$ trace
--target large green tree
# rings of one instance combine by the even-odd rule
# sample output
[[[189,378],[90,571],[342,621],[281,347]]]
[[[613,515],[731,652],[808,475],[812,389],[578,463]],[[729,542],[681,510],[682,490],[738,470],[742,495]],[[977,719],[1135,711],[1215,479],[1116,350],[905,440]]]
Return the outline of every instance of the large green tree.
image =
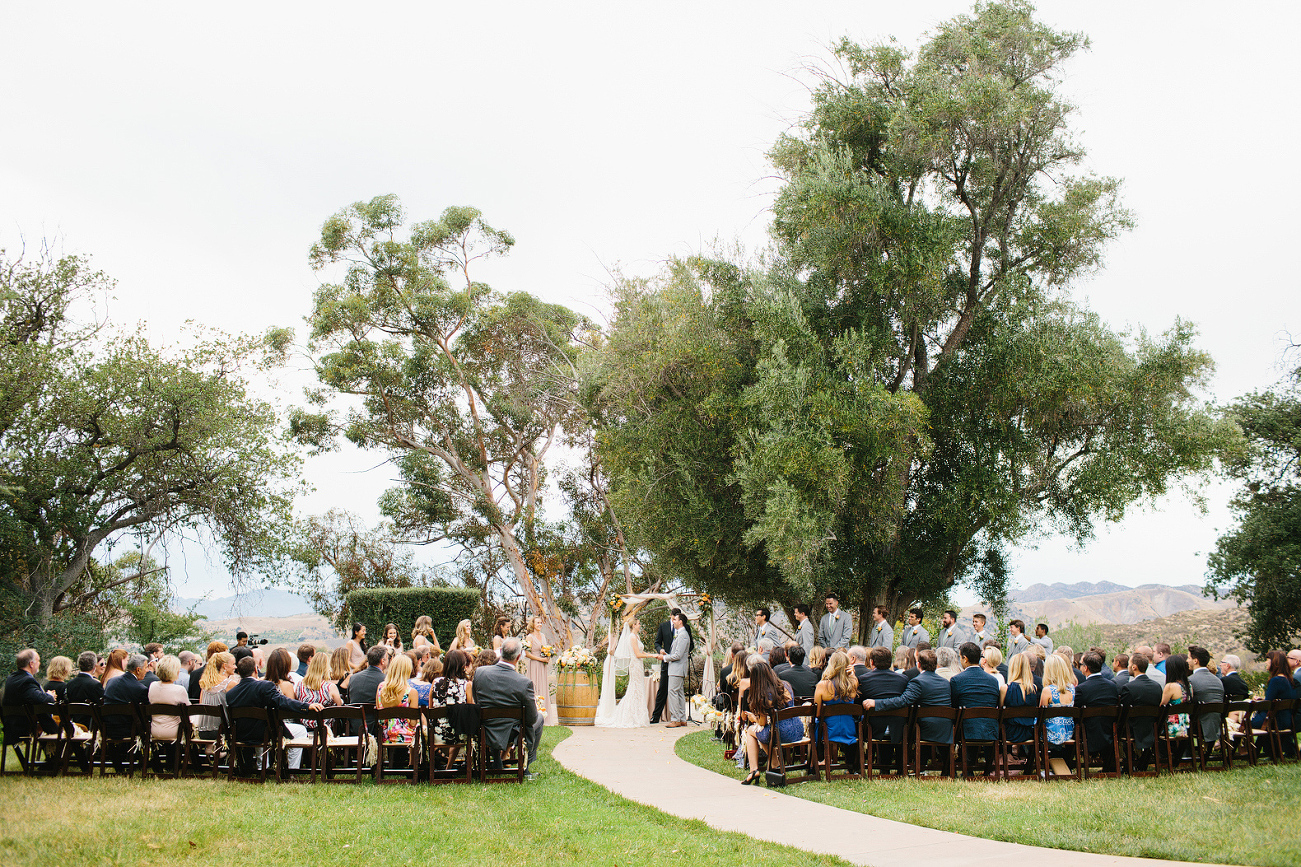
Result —
[[[1281,386],[1273,390],[1249,394],[1237,400],[1228,410],[1243,428],[1247,447],[1227,457],[1224,469],[1243,486],[1231,503],[1239,524],[1220,538],[1209,559],[1208,591],[1235,598],[1249,609],[1251,616],[1246,637],[1247,648],[1257,653],[1293,645],[1301,631],[1301,366],[1296,367]]]
[[[0,590],[12,596],[30,622],[48,625],[59,612],[90,614],[106,592],[142,579],[138,569],[106,570],[96,565],[95,554],[127,538],[146,555],[172,533],[207,532],[237,574],[273,565],[281,554],[298,459],[278,440],[276,415],[268,404],[249,395],[244,372],[261,357],[259,340],[222,338],[198,340],[188,349],[164,351],[151,346],[140,334],[116,332],[86,314],[84,305],[107,290],[111,283],[79,257],[54,258],[44,252],[29,259],[0,256],[0,473],[11,483],[0,499]]]
[[[404,228],[405,215],[395,196],[383,196],[350,206],[327,220],[311,255],[312,264],[338,278],[319,287],[310,317],[312,346],[325,390],[317,398],[324,404],[336,394],[353,401],[344,418],[327,411],[301,412],[294,423],[301,439],[326,448],[338,431],[359,446],[392,453],[403,483],[385,495],[380,505],[398,533],[410,542],[449,542],[471,551],[490,546],[501,553],[518,590],[562,645],[573,641],[556,572],[548,566],[540,536],[548,451],[565,437],[565,426],[581,425],[571,370],[586,322],[571,311],[522,292],[500,294],[470,276],[477,260],[505,254],[515,242],[510,235],[487,224],[473,207],[448,207],[439,218]]]
[[[861,625],[870,606],[940,598],[956,581],[978,577],[991,598],[1002,592],[1004,547],[1048,526],[1087,539],[1096,520],[1118,520],[1130,503],[1163,495],[1171,480],[1203,471],[1232,426],[1218,425],[1193,395],[1210,369],[1210,359],[1193,347],[1193,329],[1179,321],[1162,337],[1117,334],[1068,299],[1070,283],[1099,267],[1105,243],[1130,224],[1115,180],[1072,173],[1085,155],[1068,126],[1072,108],[1058,93],[1062,63],[1087,44],[1082,35],[1055,32],[1035,21],[1028,4],[988,4],[942,25],[915,55],[892,43],[866,47],[844,40],[834,51],[848,75],[823,78],[801,128],[780,139],[770,154],[785,182],[774,206],[773,249],[762,267],[741,268],[705,259],[674,264],[658,281],[622,283],[606,358],[593,364],[591,396],[602,419],[603,458],[617,478],[626,521],[651,531],[638,536],[708,588],[759,598],[806,598],[816,590],[837,589],[859,605]]]

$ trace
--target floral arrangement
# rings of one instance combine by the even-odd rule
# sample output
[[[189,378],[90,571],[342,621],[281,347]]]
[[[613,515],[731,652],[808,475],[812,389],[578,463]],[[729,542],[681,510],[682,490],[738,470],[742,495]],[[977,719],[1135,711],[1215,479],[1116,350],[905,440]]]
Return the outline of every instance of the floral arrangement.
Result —
[[[710,614],[713,609],[713,602],[712,595],[708,593],[702,593],[697,601],[698,608],[701,614]]]
[[[625,600],[615,593],[611,593],[607,598],[607,604],[610,609],[612,615],[616,613],[626,605]]]
[[[574,646],[563,651],[557,659],[557,669],[562,672],[579,671],[585,671],[589,674],[594,673],[597,667],[597,659],[589,648],[582,646]]]
[[[554,653],[554,648],[550,645],[542,645],[540,649],[535,651],[532,645],[531,639],[525,637],[522,642],[522,647],[525,652],[533,652],[545,657],[551,657]]]
[[[725,731],[731,728],[732,718],[731,712],[720,710],[716,708],[700,694],[695,694],[691,700],[691,705],[693,716],[702,720],[703,724],[716,730],[721,730]]]

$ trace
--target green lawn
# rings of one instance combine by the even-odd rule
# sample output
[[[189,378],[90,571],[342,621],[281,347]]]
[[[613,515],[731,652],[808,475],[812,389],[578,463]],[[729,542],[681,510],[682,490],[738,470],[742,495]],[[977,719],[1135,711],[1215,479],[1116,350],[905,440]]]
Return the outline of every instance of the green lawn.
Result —
[[[1301,764],[1151,778],[1053,782],[851,781],[800,784],[784,789],[787,794],[845,809],[942,830],[1019,843],[1109,854],[1249,865],[1301,865]],[[741,775],[707,731],[680,738],[675,749],[680,757],[701,767],[740,779]]]
[[[537,766],[539,779],[522,784],[456,786],[260,784],[200,780],[26,779],[8,774],[0,783],[5,825],[0,837],[0,864],[11,867],[22,865],[255,865],[261,867],[315,865],[547,865],[630,864],[680,867],[685,863],[712,865],[844,865],[848,862],[770,844],[759,845],[743,835],[716,831],[702,822],[682,820],[626,800],[561,768],[550,756],[551,748],[570,733],[566,729],[548,726]]]

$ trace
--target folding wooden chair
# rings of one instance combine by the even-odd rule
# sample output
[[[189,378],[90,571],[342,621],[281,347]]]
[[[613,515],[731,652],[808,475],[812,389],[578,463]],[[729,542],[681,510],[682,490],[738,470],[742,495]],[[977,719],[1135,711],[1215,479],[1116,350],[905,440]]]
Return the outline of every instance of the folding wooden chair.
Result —
[[[513,776],[515,782],[523,783],[528,760],[523,723],[525,712],[523,707],[480,708],[480,722],[477,741],[478,749],[476,758],[480,782],[509,782]],[[510,719],[516,722],[516,741],[498,759],[488,744],[486,722],[494,719]]]
[[[942,776],[951,779],[955,776],[954,746],[952,742],[923,739],[921,726],[922,722],[928,720],[945,720],[951,732],[958,715],[956,708],[941,706],[920,706],[915,708],[909,728],[914,753],[913,769],[918,779],[926,779],[925,766],[921,759],[922,747],[929,747],[933,753],[941,753],[947,767]]]
[[[352,733],[364,729],[365,719],[362,708],[358,706],[326,707],[316,715],[315,735],[317,739],[317,746],[314,752],[315,771],[321,781],[339,783],[360,783],[364,769],[363,756],[364,741],[360,735]],[[346,776],[337,775],[337,770],[352,768],[353,773]],[[347,758],[351,752],[351,763],[338,764],[336,757]]]
[[[1222,702],[1194,702],[1190,720],[1196,720],[1197,725],[1190,729],[1195,760],[1202,771],[1213,770],[1227,770],[1231,768],[1231,759],[1226,729],[1227,704]],[[1217,737],[1211,743],[1207,743],[1202,724],[1202,717],[1215,715]],[[1208,757],[1214,762],[1219,762],[1208,767]]]
[[[291,780],[305,777],[312,783],[316,782],[317,776],[316,752],[318,748],[318,739],[313,727],[319,724],[319,714],[309,709],[301,711],[279,713],[281,725],[279,729],[275,750],[276,760],[284,778]],[[299,736],[288,736],[282,726],[286,722],[303,724],[307,730],[306,734]],[[295,769],[289,766],[289,752],[292,748],[304,751],[300,758],[299,767]]]
[[[902,707],[884,711],[874,709],[864,712],[863,735],[865,748],[864,775],[869,780],[875,777],[897,779],[908,776],[908,749],[909,720],[911,716],[912,707]],[[879,734],[873,726],[873,722],[888,723],[880,727]],[[892,741],[891,732],[898,732],[900,740],[896,742]],[[893,764],[893,771],[883,772],[887,764]],[[884,756],[892,757],[895,761],[882,760]]]
[[[812,737],[816,707],[812,704],[805,703],[786,708],[777,709],[770,719],[767,749],[767,769],[773,776],[769,785],[784,785],[819,779],[819,769],[815,743]],[[800,719],[804,728],[804,737],[796,741],[780,743],[780,722],[786,719]],[[792,776],[790,771],[804,771],[800,775]]]
[[[219,777],[221,760],[224,756],[229,762],[229,748],[230,726],[224,705],[199,705],[192,705],[187,709],[184,723],[186,730],[185,749],[186,755],[182,774],[188,776],[210,776],[214,779]]]
[[[0,773],[4,772],[8,752],[12,748],[18,760],[21,774],[27,776],[35,775],[38,771],[37,751],[37,740],[42,732],[28,706],[10,706],[3,714],[3,742],[0,746]],[[16,734],[17,730],[26,728],[26,734]]]
[[[67,741],[63,755],[62,767],[60,773],[66,775],[71,765],[71,760],[75,757],[83,775],[93,774],[93,761],[97,734],[91,705],[87,703],[68,703],[61,707],[61,725],[65,727],[65,737]],[[85,719],[88,723],[84,728],[76,724],[75,719]]]
[[[1000,761],[1001,753],[998,733],[1001,729],[1001,709],[997,707],[961,707],[954,728],[955,747],[958,753],[962,778],[969,777],[968,760],[970,748],[984,749],[988,758],[986,762],[986,776],[997,777],[1006,775],[1005,768]],[[990,739],[976,738],[967,736],[965,723],[971,720],[992,720],[996,735]]]
[[[141,737],[143,756],[141,768],[142,779],[151,776],[178,778],[182,775],[182,762],[186,752],[185,743],[189,705],[159,704],[152,703],[142,706],[142,726]],[[174,738],[168,739],[155,738],[152,729],[152,721],[155,716],[175,717],[177,721],[177,732]],[[159,770],[159,755],[170,752],[171,768],[169,774]]]
[[[376,720],[379,724],[382,733],[384,723],[391,720],[405,720],[410,723],[412,733],[410,742],[388,741],[382,736],[378,740],[379,752],[374,773],[374,779],[377,784],[404,782],[400,779],[385,780],[386,773],[402,773],[409,770],[411,784],[419,783],[419,774],[423,751],[422,725],[423,713],[419,707],[391,707],[375,710]],[[407,762],[405,769],[399,763],[389,767],[390,758],[396,756],[400,758],[405,754]]]
[[[1230,766],[1237,758],[1242,758],[1251,766],[1256,766],[1258,758],[1255,739],[1252,734],[1252,718],[1255,702],[1248,700],[1226,702],[1226,708],[1223,736],[1227,741]],[[1235,713],[1241,713],[1240,724],[1236,731],[1230,730],[1228,717]]]
[[[1156,729],[1158,725],[1164,727],[1167,710],[1161,706],[1127,705],[1124,710],[1124,732],[1126,739],[1126,776],[1159,776],[1161,769],[1161,754],[1156,738]],[[1134,731],[1148,728],[1149,726],[1154,732],[1153,748],[1155,768],[1152,772],[1135,771],[1135,748]]]
[[[143,760],[141,745],[142,722],[139,704],[92,705],[96,728],[99,734],[98,755],[101,777],[105,775],[111,763],[116,775],[122,775],[125,765],[125,773],[130,778]],[[110,730],[116,732],[112,736]]]
[[[451,718],[447,707],[424,708],[424,717],[426,725],[424,742],[426,755],[429,764],[426,779],[430,784],[467,783],[473,780],[474,764],[471,760],[469,745],[461,742],[449,743],[435,743],[434,732],[439,722]],[[456,753],[464,751],[463,770],[455,770],[453,759]],[[443,761],[443,767],[438,767],[440,757]]]
[[[280,766],[276,754],[276,746],[280,738],[279,721],[275,714],[262,707],[238,707],[227,709],[231,723],[229,779],[250,778],[256,773],[260,782],[265,783],[269,767],[274,772],[276,781],[281,782]],[[252,735],[253,724],[257,722],[263,723],[261,738]]]
[[[840,779],[860,779],[864,776],[863,707],[857,701],[847,704],[821,705],[817,712],[820,726],[822,753],[824,765],[824,778],[828,781]],[[826,720],[838,716],[849,716],[853,718],[855,736],[853,745],[844,750],[848,753],[845,760],[837,763],[834,758],[835,754],[834,746],[847,746],[830,740],[829,729]],[[816,772],[810,779],[817,779]]]
[[[1297,751],[1296,736],[1297,736],[1295,706],[1297,701],[1289,699],[1277,699],[1271,701],[1258,703],[1265,706],[1266,717],[1264,730],[1253,730],[1253,737],[1257,736],[1266,742],[1271,760],[1277,764],[1287,760],[1295,759]],[[1284,726],[1280,720],[1284,714],[1290,715],[1290,724]]]
[[[1083,761],[1081,753],[1081,740],[1078,733],[1080,728],[1081,709],[1073,706],[1041,707],[1038,726],[1042,748],[1042,779],[1047,780],[1070,778],[1083,781]],[[1054,744],[1048,740],[1047,731],[1048,722],[1055,719],[1068,719],[1072,725],[1072,736],[1062,743]],[[1075,767],[1072,772],[1062,759],[1056,759],[1061,763],[1055,765],[1051,753],[1053,746],[1074,751]],[[1067,772],[1063,773],[1064,766]]]
[[[1077,729],[1077,735],[1081,740],[1083,760],[1084,780],[1093,777],[1116,777],[1120,775],[1120,736],[1119,724],[1123,710],[1118,706],[1096,706],[1081,708],[1080,723]],[[1101,720],[1100,726],[1111,735],[1110,748],[1105,743],[1098,745],[1090,742],[1088,736],[1089,722],[1093,720]],[[1108,752],[1111,760],[1111,771],[1103,770],[1107,763],[1102,763],[1098,772],[1091,771],[1093,755],[1106,755]]]
[[[1042,751],[1039,725],[1039,707],[1030,705],[1013,707],[1003,707],[1000,716],[1000,750],[1002,757],[1005,778],[1011,780],[1042,780],[1046,770],[1040,765]],[[1017,747],[1030,747],[1030,757],[1026,759],[1027,767],[1016,777],[1011,774],[1012,754]],[[1029,738],[1010,738],[1007,733],[1008,722],[1023,726],[1032,734]],[[1032,762],[1034,771],[1029,768]]]

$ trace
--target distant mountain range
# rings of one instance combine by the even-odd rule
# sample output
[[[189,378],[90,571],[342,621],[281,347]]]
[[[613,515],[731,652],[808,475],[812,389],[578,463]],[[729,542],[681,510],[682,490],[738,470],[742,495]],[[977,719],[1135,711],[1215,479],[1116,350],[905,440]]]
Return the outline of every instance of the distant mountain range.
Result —
[[[285,617],[313,613],[310,603],[304,598],[287,591],[272,588],[252,591],[240,594],[212,599],[201,597],[175,597],[172,607],[183,612],[193,606],[199,616],[212,621],[246,617]]]
[[[1202,595],[1201,588],[1195,585],[1174,586],[1153,584],[1132,588],[1104,581],[1095,583],[1083,582],[1075,584],[1037,584],[1010,592],[1008,615],[1010,619],[1022,619],[1028,624],[1043,622],[1054,628],[1068,622],[1082,624],[1130,624],[1187,611],[1220,611],[1239,608],[1236,602],[1210,599]],[[969,606],[961,613],[965,617],[976,611],[987,611],[986,606]]]
[[[1104,594],[1128,592],[1134,590],[1161,590],[1172,589],[1171,585],[1149,584],[1133,587],[1126,586],[1107,581],[1095,582],[1081,582],[1070,584],[1059,583],[1047,584],[1038,583],[1011,591],[1010,597],[1019,603],[1032,603],[1048,600],[1067,599]],[[1172,588],[1200,597],[1202,588],[1195,585],[1180,585]]]

